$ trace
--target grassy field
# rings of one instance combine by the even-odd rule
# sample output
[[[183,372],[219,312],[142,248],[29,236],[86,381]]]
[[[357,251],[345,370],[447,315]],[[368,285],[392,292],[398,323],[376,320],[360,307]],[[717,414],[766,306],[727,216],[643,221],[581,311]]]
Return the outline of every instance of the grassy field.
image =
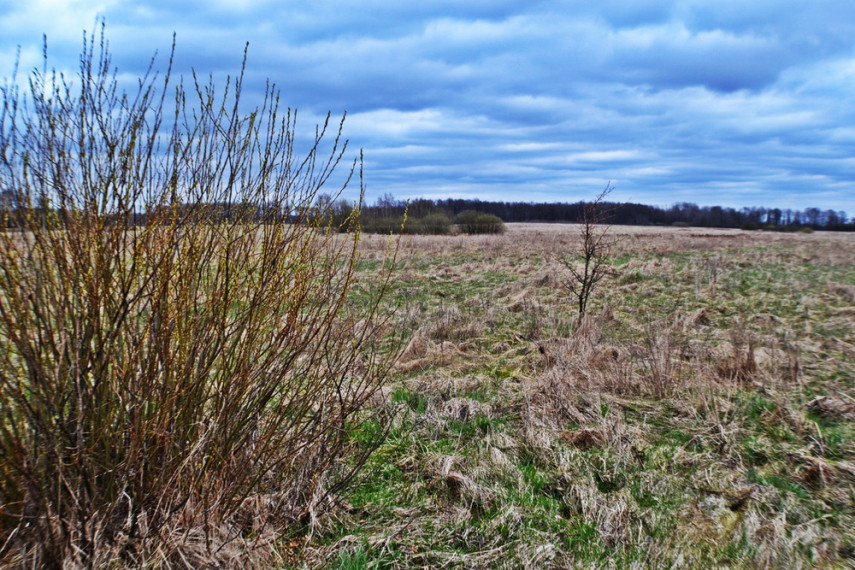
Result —
[[[855,234],[782,234],[689,228],[612,228],[619,241],[612,254],[610,273],[593,297],[587,318],[577,320],[574,301],[562,286],[578,235],[575,225],[511,225],[502,236],[403,236],[390,301],[395,313],[393,335],[404,340],[395,373],[374,405],[400,408],[401,414],[385,444],[372,456],[364,476],[332,515],[319,520],[281,552],[297,567],[369,568],[464,567],[846,567],[855,561]],[[368,272],[378,263],[388,239],[364,235],[362,268]],[[365,281],[356,288],[354,302],[372,285]]]

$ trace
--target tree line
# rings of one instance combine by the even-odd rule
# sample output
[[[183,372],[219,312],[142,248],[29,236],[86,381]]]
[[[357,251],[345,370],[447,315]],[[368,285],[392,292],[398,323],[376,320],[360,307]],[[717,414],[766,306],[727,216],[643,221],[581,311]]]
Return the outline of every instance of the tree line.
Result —
[[[684,202],[675,204],[669,208],[626,202],[599,202],[595,207],[614,225],[647,225],[725,228],[795,230],[807,228],[820,230],[855,231],[855,220],[849,220],[845,211],[823,210],[813,207],[802,210],[759,207],[736,208],[717,206],[705,206]],[[453,217],[465,211],[478,211],[497,216],[505,222],[580,222],[593,203],[584,201],[547,203],[491,201],[455,198],[433,200],[422,198],[407,201],[396,199],[391,194],[384,194],[372,205],[363,207],[363,219],[401,217],[406,209],[408,216],[420,218],[439,212],[444,212]]]
[[[739,209],[719,206],[701,206],[683,201],[667,208],[628,202],[600,202],[595,205],[605,218],[615,225],[668,226],[688,226],[695,227],[788,230],[794,231],[806,229],[841,231],[855,231],[855,219],[849,219],[845,211],[810,207],[802,210],[759,207],[744,207]],[[450,223],[462,213],[475,211],[495,216],[504,222],[544,222],[548,223],[579,222],[584,218],[584,212],[594,203],[585,201],[542,203],[517,201],[512,202],[454,198],[434,199],[419,198],[408,200],[397,199],[390,194],[385,194],[370,205],[362,205],[360,212],[363,223],[369,226],[399,227],[405,211],[411,224],[423,219],[428,223],[447,217]],[[263,205],[253,204],[250,211],[247,205],[236,203],[212,203],[203,205],[186,205],[187,208],[204,209],[206,220],[233,221],[251,219],[256,221],[271,214],[279,216],[281,212],[271,212]],[[327,195],[320,195],[313,208],[317,213],[328,212],[336,221],[349,218],[357,205],[342,199],[334,201]],[[0,191],[0,211],[10,214],[19,207],[12,191]],[[146,214],[140,212],[134,214],[137,224],[145,224]],[[16,225],[12,219],[6,218],[5,227]],[[31,209],[42,210],[37,206]]]

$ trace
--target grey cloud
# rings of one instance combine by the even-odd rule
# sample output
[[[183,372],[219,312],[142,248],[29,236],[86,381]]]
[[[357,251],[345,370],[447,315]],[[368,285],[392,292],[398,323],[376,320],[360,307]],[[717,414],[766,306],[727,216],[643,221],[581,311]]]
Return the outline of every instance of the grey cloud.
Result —
[[[656,30],[654,38],[624,42],[612,57],[608,68],[626,83],[651,85],[660,88],[665,88],[700,85],[716,91],[730,92],[742,89],[760,89],[773,83],[779,74],[793,58],[784,47],[764,38],[748,36],[735,36],[717,31],[697,34],[678,27]]]
[[[390,191],[399,196],[468,196],[492,199],[573,200],[591,197],[610,179],[616,184],[615,198],[666,205],[685,200],[706,204],[835,208],[855,212],[855,165],[850,157],[855,135],[855,62],[855,4],[840,0],[763,2],[687,0],[624,0],[595,4],[587,0],[450,2],[404,3],[397,0],[244,2],[112,2],[70,20],[91,30],[96,12],[107,18],[107,31],[118,67],[132,75],[144,69],[155,49],[167,52],[175,30],[177,34],[176,71],[187,76],[191,68],[220,78],[238,72],[246,40],[250,42],[245,101],[255,103],[268,77],[282,88],[284,104],[301,108],[301,127],[309,129],[328,111],[350,111],[345,130],[355,146],[365,147],[369,197]],[[30,58],[39,53],[41,32],[58,33],[54,55],[73,69],[82,34],[60,30],[58,22],[41,31],[33,12],[19,6],[0,17],[0,30],[15,33],[0,41],[0,60],[8,61],[16,43],[22,43]]]

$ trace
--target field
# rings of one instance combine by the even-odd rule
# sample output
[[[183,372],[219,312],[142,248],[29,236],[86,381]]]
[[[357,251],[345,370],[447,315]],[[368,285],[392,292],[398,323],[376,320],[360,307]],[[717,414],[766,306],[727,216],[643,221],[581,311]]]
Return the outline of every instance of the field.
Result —
[[[830,233],[792,234],[687,228],[611,228],[616,239],[608,275],[595,292],[587,316],[579,321],[574,300],[562,285],[579,236],[576,225],[518,225],[499,236],[403,236],[389,298],[393,326],[388,332],[402,347],[394,372],[374,406],[398,408],[401,412],[385,444],[373,454],[359,483],[342,497],[342,507],[319,519],[281,551],[295,566],[344,568],[573,567],[842,567],[855,562],[855,235]],[[363,236],[361,271],[375,270],[388,239],[379,236]],[[353,292],[355,303],[373,285],[364,279]]]

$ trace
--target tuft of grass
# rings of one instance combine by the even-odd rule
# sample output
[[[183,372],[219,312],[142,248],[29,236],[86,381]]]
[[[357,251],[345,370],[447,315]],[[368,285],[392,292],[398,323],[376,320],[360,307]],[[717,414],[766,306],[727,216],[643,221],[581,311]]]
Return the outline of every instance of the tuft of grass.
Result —
[[[429,401],[428,395],[412,392],[398,386],[392,393],[391,398],[393,402],[400,403],[405,403],[413,411],[419,414],[424,414],[427,408]]]

